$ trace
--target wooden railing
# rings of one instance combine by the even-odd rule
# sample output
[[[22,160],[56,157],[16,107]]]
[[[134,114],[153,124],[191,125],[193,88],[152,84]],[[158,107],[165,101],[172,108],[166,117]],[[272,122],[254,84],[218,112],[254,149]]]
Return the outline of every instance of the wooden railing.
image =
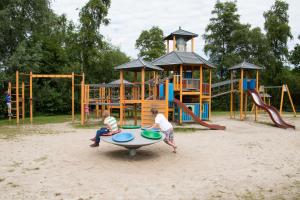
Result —
[[[187,78],[183,78],[182,83],[182,89],[185,90],[199,90],[200,88],[199,83],[200,85],[200,79]],[[174,75],[173,77],[174,91],[180,91],[180,75]],[[209,84],[203,82],[202,87],[203,94],[209,94]]]

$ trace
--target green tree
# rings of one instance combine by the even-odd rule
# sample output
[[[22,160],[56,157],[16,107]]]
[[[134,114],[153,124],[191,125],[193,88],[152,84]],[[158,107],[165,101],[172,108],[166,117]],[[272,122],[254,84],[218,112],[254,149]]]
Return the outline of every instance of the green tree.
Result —
[[[276,59],[277,59],[282,62],[285,61],[288,55],[288,49],[287,44],[288,40],[293,38],[289,24],[289,16],[287,12],[288,10],[289,4],[284,1],[280,0],[276,0],[274,5],[272,5],[271,9],[264,13],[265,23],[264,22],[264,27],[266,31],[266,35]]]
[[[154,26],[149,30],[143,30],[140,35],[138,39],[136,41],[135,46],[139,51],[139,52],[138,56],[148,61],[150,61],[159,57],[165,54],[166,50],[165,51],[165,46],[163,40],[163,32],[159,27],[155,26]]]
[[[292,52],[291,53],[290,58],[290,62],[298,69],[296,70],[300,70],[300,44],[297,44],[294,48]],[[300,40],[300,36],[298,36],[299,41]]]
[[[36,1],[28,0],[4,0],[0,2],[0,47],[0,62],[5,63],[7,60],[14,52],[18,46],[22,41],[27,39],[35,32],[40,32],[47,28],[48,26],[47,22],[51,14],[49,0],[34,0]]]
[[[247,28],[240,23],[239,19],[240,17],[237,13],[237,7],[235,2],[223,2],[217,1],[212,12],[211,13],[213,16],[210,21],[206,28],[206,34],[203,35],[205,41],[205,45],[204,49],[205,53],[209,56],[211,62],[217,65],[218,75],[221,79],[227,79],[226,69],[236,63],[240,60],[236,55],[236,43],[235,39],[239,36],[243,37],[242,31],[238,32],[239,30]]]

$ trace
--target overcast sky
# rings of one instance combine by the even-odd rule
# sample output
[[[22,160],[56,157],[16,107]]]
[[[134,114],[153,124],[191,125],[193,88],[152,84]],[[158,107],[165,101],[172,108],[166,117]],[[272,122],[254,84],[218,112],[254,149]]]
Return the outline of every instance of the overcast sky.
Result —
[[[200,34],[196,41],[196,52],[205,57],[203,50],[204,42],[201,36],[205,33],[205,29],[211,17],[211,12],[215,4],[216,0],[128,0],[112,0],[111,8],[109,10],[109,17],[111,22],[108,26],[100,28],[103,35],[115,45],[120,47],[122,51],[134,58],[137,57],[137,51],[135,48],[135,42],[142,30],[148,29],[155,25],[159,26],[163,30],[165,35],[177,30],[180,25],[185,30]],[[259,27],[263,28],[264,21],[263,12],[269,9],[275,0],[237,0],[238,12],[241,16],[241,23],[250,23],[252,27]],[[78,14],[80,9],[89,0],[52,0],[52,9],[58,14],[66,14],[68,18],[75,22],[78,22]],[[300,24],[298,20],[300,19],[300,12],[296,9],[300,8],[300,0],[287,0],[289,7],[290,25],[295,39],[289,42],[290,49],[298,42],[297,38],[300,33]]]

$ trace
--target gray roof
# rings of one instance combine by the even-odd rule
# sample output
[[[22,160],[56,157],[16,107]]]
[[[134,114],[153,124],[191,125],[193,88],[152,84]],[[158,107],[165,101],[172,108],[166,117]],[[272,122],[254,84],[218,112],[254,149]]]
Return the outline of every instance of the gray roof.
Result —
[[[249,63],[245,61],[243,61],[243,62],[233,66],[234,67],[230,67],[228,70],[244,69],[254,70],[258,69],[256,70],[261,70],[265,68],[258,66],[251,63]]]
[[[120,85],[121,83],[120,79],[116,80],[115,80],[107,84],[112,85]],[[123,82],[125,85],[132,85],[132,83],[124,79]]]
[[[139,59],[136,59],[127,63],[125,63],[114,68],[116,70],[134,71],[138,71],[142,68],[145,68],[146,71],[163,71],[163,69],[152,64],[148,62],[143,60],[142,58],[137,58]]]
[[[199,55],[193,52],[187,52],[173,51],[159,58],[158,58],[151,63],[158,66],[165,66],[185,64],[188,65],[188,64],[193,65],[204,64],[209,67],[214,68],[213,64],[203,58]]]
[[[197,34],[187,31],[183,30],[180,26],[179,29],[177,31],[173,32],[169,35],[164,38],[164,40],[173,40],[173,36],[175,35],[175,37],[178,36],[180,36],[188,40],[192,39],[193,38],[198,36]]]

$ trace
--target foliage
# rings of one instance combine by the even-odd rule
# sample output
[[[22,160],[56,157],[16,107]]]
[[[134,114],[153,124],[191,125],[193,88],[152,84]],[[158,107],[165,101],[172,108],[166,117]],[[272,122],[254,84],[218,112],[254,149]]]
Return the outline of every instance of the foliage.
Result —
[[[141,57],[147,61],[151,61],[165,54],[165,46],[163,40],[163,32],[159,27],[155,26],[154,26],[149,30],[143,30],[139,37],[136,41],[135,46],[139,51],[139,52],[138,56]]]
[[[300,69],[300,44],[297,44],[294,48],[292,52],[291,53],[290,57],[290,61],[299,71]],[[299,41],[300,40],[300,36],[298,36]]]

